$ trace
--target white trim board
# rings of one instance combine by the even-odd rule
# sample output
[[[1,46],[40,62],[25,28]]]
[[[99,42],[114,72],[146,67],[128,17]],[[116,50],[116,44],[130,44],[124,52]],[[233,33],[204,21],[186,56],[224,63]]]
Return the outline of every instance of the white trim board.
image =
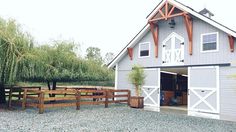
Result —
[[[188,116],[200,117],[205,118],[218,119],[220,119],[220,115],[219,114],[205,113],[192,111],[188,111]]]
[[[163,40],[162,45],[165,45],[167,41],[174,37],[180,40],[182,44],[183,41],[184,43],[184,38],[180,35],[175,32],[173,32],[170,34]]]
[[[118,63],[116,63],[115,76],[115,89],[118,89],[118,69],[119,71],[118,67]]]
[[[117,57],[108,65],[108,68],[111,68],[115,66],[116,62],[118,62],[125,54],[126,52],[127,54],[127,47],[133,47],[145,34],[149,31],[150,27],[147,23],[145,26],[135,38],[120,52],[122,53],[119,53]]]

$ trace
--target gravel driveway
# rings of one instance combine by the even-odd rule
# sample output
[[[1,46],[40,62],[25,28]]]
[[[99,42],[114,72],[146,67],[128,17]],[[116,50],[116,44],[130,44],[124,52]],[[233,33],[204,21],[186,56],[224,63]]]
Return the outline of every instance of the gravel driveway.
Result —
[[[167,113],[161,113],[128,108],[126,105],[110,105],[108,109],[98,105],[96,106],[81,106],[81,110],[76,111],[74,107],[64,108],[58,108],[46,109],[45,114],[38,114],[36,109],[29,108],[24,111],[19,110],[9,111],[0,111],[0,132],[6,132],[21,131],[19,132],[46,131],[60,132],[69,131],[82,131],[86,132],[93,131],[113,131],[117,132],[130,131],[144,132],[148,131],[169,132],[230,132],[236,132],[236,122],[221,121],[217,120],[208,119],[193,117],[182,115],[178,115]]]

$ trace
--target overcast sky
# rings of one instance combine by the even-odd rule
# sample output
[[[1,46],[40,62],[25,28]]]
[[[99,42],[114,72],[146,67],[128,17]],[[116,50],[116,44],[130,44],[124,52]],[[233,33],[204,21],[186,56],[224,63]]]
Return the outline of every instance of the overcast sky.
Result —
[[[82,54],[85,54],[85,49],[90,46],[95,46],[101,48],[103,55],[107,52],[112,52],[116,54],[132,39],[147,22],[146,17],[161,0],[0,0],[1,5],[0,12],[0,16],[6,19],[11,18],[16,20],[20,24],[21,24],[24,30],[31,33],[38,44],[42,44],[59,39],[73,40],[81,44]],[[199,11],[205,7],[215,14],[214,19],[236,31],[236,9],[234,0],[178,0],[182,3],[191,7],[197,11]]]

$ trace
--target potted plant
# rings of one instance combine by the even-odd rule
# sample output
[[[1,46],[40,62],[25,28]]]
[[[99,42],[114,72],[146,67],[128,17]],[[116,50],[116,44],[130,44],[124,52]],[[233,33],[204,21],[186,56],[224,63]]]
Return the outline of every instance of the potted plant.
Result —
[[[140,66],[136,65],[135,65],[132,70],[129,74],[129,81],[134,85],[135,89],[135,96],[131,96],[130,99],[130,106],[134,108],[143,108],[144,106],[144,97],[141,97],[141,88],[144,83],[145,76],[144,71]]]

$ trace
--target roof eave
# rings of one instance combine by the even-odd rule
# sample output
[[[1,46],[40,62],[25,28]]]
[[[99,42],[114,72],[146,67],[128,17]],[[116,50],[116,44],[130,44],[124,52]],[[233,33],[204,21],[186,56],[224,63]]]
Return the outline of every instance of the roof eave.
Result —
[[[108,66],[108,68],[113,68],[116,64],[116,63],[120,61],[120,59],[124,56],[127,51],[128,46],[129,47],[133,47],[146,33],[150,30],[149,25],[150,24],[146,24],[142,30],[127,44],[125,48],[123,48],[121,52],[113,59]]]
[[[236,37],[236,32],[233,31],[224,26],[223,26],[220,24],[211,19],[210,19],[207,17],[203,15],[202,15],[195,11],[190,8],[189,8],[181,3],[174,0],[168,0],[170,3],[175,5],[182,10],[187,12],[200,19],[208,23],[209,24],[214,26],[214,27],[218,28],[223,31],[227,33],[228,34],[232,35],[232,36]]]

